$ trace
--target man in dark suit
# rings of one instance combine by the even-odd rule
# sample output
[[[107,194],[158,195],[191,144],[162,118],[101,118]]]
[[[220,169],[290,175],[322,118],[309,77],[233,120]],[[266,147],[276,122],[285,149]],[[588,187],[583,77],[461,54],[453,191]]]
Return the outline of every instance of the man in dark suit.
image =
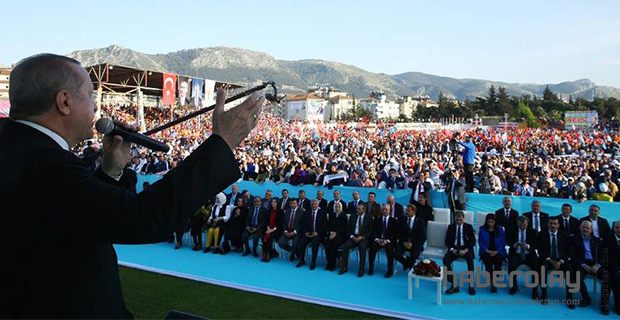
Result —
[[[531,211],[523,214],[523,216],[527,217],[529,221],[529,228],[535,231],[537,237],[542,231],[547,231],[548,225],[548,221],[549,215],[546,213],[541,211],[541,204],[539,200],[534,200],[531,204]]]
[[[476,242],[474,230],[472,225],[464,222],[464,212],[458,209],[455,213],[455,222],[449,225],[446,233],[445,244],[447,251],[443,258],[443,265],[446,267],[447,271],[452,271],[452,262],[460,258],[462,258],[466,260],[468,271],[474,273],[474,247]],[[459,292],[459,287],[454,285],[455,281],[454,277],[452,275],[448,275],[448,280],[451,284],[450,288],[446,291],[446,294],[451,294]],[[469,287],[468,293],[471,295],[475,295],[475,287]]]
[[[312,255],[311,260],[310,269],[314,270],[316,266],[316,260],[318,253],[319,247],[325,236],[327,225],[327,217],[325,211],[319,208],[319,201],[315,199],[311,201],[311,207],[309,211],[303,215],[302,228],[302,234],[300,237],[298,254],[300,259],[296,267],[299,268],[305,264],[306,251],[308,244],[311,244]]]
[[[391,205],[387,204],[382,204],[382,216],[374,221],[373,230],[373,236],[372,234],[369,255],[369,264],[368,275],[374,275],[374,267],[375,257],[378,250],[384,249],[387,257],[387,271],[384,277],[389,278],[393,276],[394,254],[394,250],[397,244],[398,236],[398,220],[390,216]]]
[[[572,205],[568,204],[569,203],[564,203],[561,208],[561,214],[557,216],[559,223],[559,230],[567,234],[569,237],[579,232],[579,220],[572,216]]]
[[[365,263],[366,251],[370,238],[372,235],[372,218],[366,212],[366,206],[360,203],[357,207],[357,214],[351,216],[348,222],[347,232],[348,238],[342,246],[342,263],[339,275],[346,273],[348,269],[348,259],[350,250],[357,247],[359,252],[359,266],[358,277],[362,277],[365,272]]]
[[[334,213],[329,214],[327,230],[324,243],[326,259],[327,261],[326,270],[334,271],[336,266],[337,249],[342,245],[346,238],[347,230],[347,217],[344,211],[343,212],[344,207],[341,202],[336,202],[334,206]]]
[[[612,233],[607,236],[603,241],[603,259],[607,258],[607,270],[609,277],[609,283],[613,292],[615,313],[620,315],[620,221],[615,221],[612,225]]]
[[[517,269],[517,267],[523,264],[527,265],[530,269],[534,271],[538,270],[538,257],[536,253],[536,250],[538,246],[538,238],[535,231],[529,227],[529,219],[525,215],[518,218],[517,227],[509,232],[507,238],[507,244],[510,248],[508,256],[508,271],[511,272]],[[517,293],[518,287],[516,276],[515,276],[510,279],[509,286],[510,287],[509,294],[513,295]],[[532,288],[532,299],[537,300],[538,298],[538,292],[537,288]]]
[[[519,215],[518,211],[514,210],[512,207],[512,199],[509,197],[504,197],[502,201],[503,207],[495,211],[495,215],[497,222],[498,226],[503,226],[508,233],[510,229],[517,229],[517,219]]]
[[[226,205],[229,205],[236,206],[237,204],[238,199],[241,197],[241,193],[239,192],[239,188],[237,184],[234,184],[231,188],[231,193],[227,194],[226,197]]]
[[[273,191],[269,189],[265,191],[265,195],[263,199],[262,200],[261,205],[268,213],[271,209],[271,201],[273,197]]]
[[[386,189],[391,190],[399,189],[403,189],[405,188],[404,183],[404,178],[399,175],[397,171],[393,168],[392,168],[390,169],[389,170],[389,176],[384,180],[386,183]]]
[[[287,189],[283,189],[281,192],[281,198],[279,199],[278,208],[283,211],[289,208],[290,208],[290,204],[289,192]]]
[[[246,256],[252,253],[254,257],[258,257],[257,249],[259,241],[263,234],[266,228],[266,211],[261,205],[261,198],[257,196],[253,200],[253,206],[249,208],[248,213],[246,220],[246,227],[242,235],[242,241],[244,245],[245,249],[243,256]],[[254,240],[253,241],[252,251],[250,253],[250,249],[249,242],[250,240]]]
[[[401,219],[404,215],[404,210],[403,205],[400,204],[396,202],[394,195],[388,195],[387,198],[387,203],[390,207],[390,216],[396,219]]]
[[[399,234],[399,242],[396,250],[395,259],[401,263],[403,267],[403,270],[411,269],[421,253],[424,249],[424,244],[426,241],[426,222],[417,216],[417,209],[415,205],[409,204],[407,207],[407,215],[399,220],[400,227]],[[409,256],[404,255],[409,251]]]
[[[603,252],[600,246],[600,239],[596,237],[592,234],[592,224],[589,220],[585,220],[580,223],[580,232],[573,236],[570,240],[570,255],[572,267],[572,271],[571,275],[574,283],[578,277],[580,280],[580,288],[581,299],[578,306],[587,306],[591,304],[589,293],[586,285],[584,279],[588,275],[594,275],[601,280],[607,280],[608,274],[605,274],[607,270],[603,267]],[[609,296],[609,285],[608,281],[602,281],[601,302],[601,308],[604,314]],[[572,303],[569,307],[573,308],[575,307]]]
[[[376,193],[372,192],[369,192],[367,198],[368,200],[365,205],[366,209],[366,212],[373,220],[381,216],[381,209],[380,205],[376,201]]]
[[[351,216],[355,215],[357,212],[357,206],[360,204],[365,204],[365,202],[360,199],[360,195],[358,191],[356,190],[357,191],[353,191],[352,195],[353,199],[352,201],[348,203],[347,210],[346,214],[347,213]]]
[[[104,136],[104,149],[102,165],[93,175],[89,167],[68,150],[84,140],[91,138],[95,107],[92,97],[93,88],[89,75],[75,59],[51,54],[43,54],[24,59],[12,70],[10,82],[10,119],[0,120],[0,201],[3,205],[0,232],[4,262],[0,266],[0,318],[130,318],[131,314],[125,306],[121,289],[116,255],[113,244],[140,244],[164,241],[174,229],[210,199],[239,178],[239,165],[232,152],[254,126],[253,115],[258,115],[263,101],[250,99],[231,111],[224,111],[225,92],[220,91],[213,117],[213,134],[164,178],[137,195],[118,186],[124,166],[131,158],[130,145],[119,136]],[[23,226],[29,226],[29,237],[22,237]]]
[[[299,190],[298,193],[298,197],[297,201],[298,207],[302,209],[306,212],[308,212],[309,211],[311,207],[310,200],[306,198],[306,192],[303,190]]]
[[[334,210],[334,206],[336,202],[340,202],[345,209],[346,205],[346,202],[341,199],[341,194],[339,190],[334,190],[333,195],[334,199],[327,204],[327,208],[326,210],[328,214],[333,214]]]
[[[278,241],[278,245],[283,249],[290,252],[290,261],[294,261],[296,258],[296,254],[298,250],[299,235],[302,233],[302,218],[304,213],[303,209],[298,207],[296,199],[290,199],[289,203],[290,207],[285,212],[284,218],[282,222],[282,227],[283,233]]]
[[[547,232],[542,232],[539,238],[538,250],[539,258],[539,264],[541,267],[541,273],[539,279],[545,279],[544,283],[550,283],[546,280],[548,271],[562,271],[565,275],[569,268],[569,236],[564,232],[559,230],[559,225],[560,225],[558,217],[549,217],[548,228]],[[542,304],[547,304],[547,287],[541,287],[542,292],[540,297]],[[565,281],[564,286],[565,286],[568,300],[569,295],[568,288]],[[544,271],[543,273],[542,267],[544,267]]]
[[[327,207],[328,209],[328,203],[326,199],[324,197],[324,192],[321,190],[317,190],[317,194],[316,199],[319,200],[319,207],[323,210],[327,212],[328,212]],[[346,203],[344,207],[343,205],[343,209],[346,208]]]
[[[432,206],[427,202],[426,196],[421,194],[418,198],[417,202],[413,203],[417,209],[416,212],[416,216],[423,221],[426,227],[428,221],[434,221],[434,214]]]
[[[611,234],[609,223],[606,219],[600,216],[600,207],[596,205],[590,205],[589,210],[589,215],[580,219],[580,224],[584,221],[590,221],[592,224],[592,234],[596,237],[600,239],[604,238],[609,234]]]

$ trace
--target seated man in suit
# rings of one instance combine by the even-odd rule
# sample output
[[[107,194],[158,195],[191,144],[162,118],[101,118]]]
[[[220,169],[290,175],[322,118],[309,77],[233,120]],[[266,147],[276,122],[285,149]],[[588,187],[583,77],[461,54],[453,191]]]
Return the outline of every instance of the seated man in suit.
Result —
[[[620,315],[620,220],[613,222],[612,225],[612,233],[607,236],[603,241],[603,255],[608,254],[607,268],[609,275],[609,284],[613,292],[614,300],[614,307],[616,314]],[[608,313],[608,308],[603,308],[603,313]]]
[[[336,261],[337,251],[346,239],[347,229],[347,216],[343,210],[344,206],[341,202],[336,202],[334,206],[334,212],[329,215],[327,231],[324,244],[327,263],[326,270],[330,271],[334,271],[336,267]]]
[[[394,195],[388,195],[387,198],[387,203],[390,207],[390,216],[396,219],[401,219],[404,215],[404,210],[403,205],[400,204],[396,202]]]
[[[352,195],[353,199],[352,201],[348,203],[346,214],[350,214],[348,215],[353,216],[357,213],[357,206],[360,204],[365,204],[365,202],[361,200],[360,195],[360,193],[356,190],[357,191],[353,191]]]
[[[298,254],[300,259],[296,266],[298,268],[305,264],[306,251],[308,244],[311,244],[312,253],[310,269],[314,270],[316,266],[316,260],[318,253],[319,247],[325,236],[325,231],[327,227],[327,217],[325,212],[319,208],[319,201],[315,199],[311,201],[311,207],[309,212],[304,214],[302,218],[302,232],[300,236]]]
[[[369,253],[369,268],[368,275],[374,275],[374,267],[375,257],[378,250],[384,249],[387,257],[387,271],[384,277],[389,278],[393,276],[394,254],[394,249],[397,245],[398,233],[398,220],[394,218],[390,215],[391,206],[388,204],[382,204],[382,216],[374,221],[372,238]]]
[[[541,233],[539,240],[538,250],[539,256],[539,264],[541,267],[540,279],[545,279],[544,283],[550,284],[547,280],[547,271],[561,271],[565,272],[569,270],[569,236],[564,232],[558,229],[560,225],[558,217],[550,217],[548,223],[548,231]],[[547,304],[547,287],[541,287],[541,304]],[[566,288],[567,300],[569,296],[568,287],[565,282],[564,284]],[[545,267],[545,272],[542,272],[542,267]]]
[[[541,204],[539,200],[534,200],[531,204],[531,211],[523,214],[523,216],[527,217],[529,221],[529,228],[535,231],[537,237],[542,231],[547,231],[549,214],[541,211]]]
[[[334,190],[333,195],[334,199],[327,204],[327,213],[329,214],[333,214],[334,210],[334,206],[336,202],[340,202],[342,204],[343,208],[347,206],[346,202],[341,199],[341,194],[339,190]]]
[[[268,211],[271,210],[271,201],[272,199],[276,199],[277,201],[277,198],[273,198],[273,191],[269,189],[265,191],[265,195],[263,199],[262,198],[262,203],[261,205],[264,209]]]
[[[472,225],[464,222],[464,212],[458,209],[455,213],[455,222],[450,224],[446,232],[445,245],[448,250],[447,251],[443,258],[443,264],[446,268],[447,271],[452,271],[452,262],[460,258],[466,259],[467,264],[467,270],[474,273],[474,248],[476,240],[474,230]],[[459,287],[454,285],[455,281],[454,276],[448,274],[448,280],[451,284],[450,288],[446,291],[446,294],[451,294],[459,292]],[[469,287],[469,295],[475,295],[475,287]]]
[[[308,212],[309,211],[311,206],[310,204],[310,200],[306,198],[306,192],[303,190],[299,190],[298,192],[298,196],[297,203],[298,207],[302,209],[306,212]]]
[[[261,205],[261,197],[254,197],[253,202],[253,206],[249,208],[246,220],[246,227],[242,235],[242,241],[244,245],[245,249],[243,256],[246,256],[250,254],[249,240],[253,240],[252,253],[255,257],[258,257],[257,247],[260,240],[263,234],[265,228],[266,218],[266,213],[265,209]]]
[[[580,224],[584,221],[590,221],[592,225],[592,235],[600,239],[604,238],[609,234],[611,234],[610,227],[608,221],[604,218],[600,216],[600,207],[594,204],[589,206],[589,215],[580,219]]]
[[[564,203],[561,208],[561,214],[557,216],[559,223],[559,231],[566,233],[569,237],[579,232],[579,220],[572,216],[572,205],[568,204],[569,203]]]
[[[538,239],[534,230],[528,226],[530,220],[525,215],[518,218],[517,224],[518,228],[511,230],[507,238],[507,243],[510,248],[508,258],[508,271],[511,272],[516,270],[518,266],[524,264],[534,271],[538,270],[538,258],[536,252],[538,243]],[[516,276],[511,277],[509,284],[510,289],[509,292],[512,296],[517,292],[518,288]],[[538,297],[537,288],[532,289],[532,299],[537,301]]]
[[[401,263],[405,271],[412,268],[415,262],[419,257],[420,253],[424,250],[424,244],[426,241],[426,222],[417,215],[417,209],[415,205],[409,204],[406,211],[407,213],[406,217],[399,220],[400,227],[399,234],[399,242],[396,250],[395,259]],[[409,253],[407,257],[406,253]]]
[[[591,304],[589,293],[586,285],[584,279],[588,275],[593,275],[602,280],[601,299],[601,310],[603,313],[608,312],[609,284],[606,278],[608,278],[607,270],[603,267],[603,252],[600,247],[600,239],[592,234],[592,223],[588,220],[583,220],[580,225],[580,232],[572,237],[570,241],[570,256],[572,267],[572,274],[574,283],[578,277],[580,280],[580,289],[581,299],[578,306],[587,306]],[[574,304],[568,304],[571,309],[575,308]]]
[[[372,235],[372,219],[370,215],[366,213],[366,206],[363,204],[357,204],[357,214],[350,217],[347,228],[347,232],[348,238],[342,246],[342,263],[339,275],[346,273],[348,269],[348,263],[349,251],[358,246],[359,256],[359,266],[358,277],[363,277],[365,270],[365,262],[366,250],[369,240]]]
[[[282,226],[283,233],[278,241],[278,245],[285,250],[291,252],[290,261],[294,261],[296,258],[296,252],[298,252],[298,246],[299,236],[302,232],[302,218],[304,213],[303,209],[297,207],[297,199],[290,199],[289,203],[290,207],[284,211],[285,213]]]
[[[235,206],[237,203],[238,198],[242,197],[241,196],[241,194],[239,191],[239,187],[237,184],[233,184],[231,188],[231,193],[227,194],[226,197],[226,205],[230,205]]]
[[[511,197],[504,197],[502,201],[503,207],[495,211],[496,220],[498,225],[503,227],[507,233],[509,229],[517,229],[517,219],[519,215],[518,211],[512,208],[512,201]]]

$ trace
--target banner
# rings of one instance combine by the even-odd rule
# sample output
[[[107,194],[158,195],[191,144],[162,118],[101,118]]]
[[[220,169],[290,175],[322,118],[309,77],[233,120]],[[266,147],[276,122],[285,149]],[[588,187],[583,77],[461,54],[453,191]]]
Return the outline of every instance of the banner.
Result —
[[[565,130],[583,129],[587,129],[595,125],[598,121],[598,113],[595,111],[567,111],[564,116],[565,120],[565,124],[564,126]]]
[[[178,90],[178,97],[177,101],[180,106],[189,105],[190,103],[190,78],[185,76],[178,76],[178,86],[177,84]]]
[[[204,79],[196,78],[192,78],[191,81],[192,86],[191,97],[191,105],[195,107],[199,108],[203,106],[203,91]]]
[[[162,98],[162,105],[174,105],[176,98],[176,75],[167,73],[163,73],[163,77]]]
[[[314,121],[316,120],[320,121],[324,121],[324,107],[322,102],[320,101],[308,101],[307,103],[308,107],[307,118],[306,120],[310,121]]]
[[[205,94],[203,100],[203,107],[207,107],[212,105],[215,104],[215,87],[216,83],[214,80],[204,79],[204,84]]]

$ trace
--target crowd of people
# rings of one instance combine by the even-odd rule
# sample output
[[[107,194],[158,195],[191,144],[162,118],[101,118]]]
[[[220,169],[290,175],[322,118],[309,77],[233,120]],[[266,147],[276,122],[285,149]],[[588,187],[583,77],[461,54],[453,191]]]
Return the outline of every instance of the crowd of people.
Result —
[[[425,131],[397,130],[389,123],[328,123],[288,122],[268,112],[264,111],[255,130],[235,151],[244,180],[251,180],[261,183],[266,181],[285,182],[294,185],[343,185],[357,187],[399,189],[416,188],[420,179],[427,190],[445,190],[454,195],[456,206],[464,202],[463,191],[507,195],[570,198],[580,201],[591,199],[610,201],[620,201],[618,190],[620,174],[620,135],[606,126],[602,130],[582,131],[563,131],[551,129],[474,128],[460,131],[438,130]],[[139,173],[165,173],[191,152],[211,131],[209,113],[158,133],[152,137],[170,144],[171,150],[168,154],[154,153],[144,149],[136,149],[130,168]],[[103,106],[102,115],[135,124],[135,108],[131,106]],[[150,129],[171,120],[170,110],[145,107],[145,120]],[[82,151],[92,166],[97,167],[97,143],[93,143]],[[189,111],[178,109],[173,113],[175,118]],[[472,145],[468,148],[464,147],[468,138]]]

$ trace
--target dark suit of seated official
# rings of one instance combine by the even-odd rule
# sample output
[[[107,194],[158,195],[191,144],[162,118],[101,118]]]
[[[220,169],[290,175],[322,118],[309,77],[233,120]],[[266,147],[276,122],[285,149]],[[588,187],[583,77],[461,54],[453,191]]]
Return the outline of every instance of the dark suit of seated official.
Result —
[[[541,267],[541,273],[539,279],[545,279],[544,283],[548,284],[547,277],[547,272],[552,271],[560,271],[565,272],[569,270],[569,238],[567,234],[559,230],[560,223],[558,217],[550,217],[548,224],[548,231],[541,233],[539,237],[538,254],[539,252],[539,264]],[[541,303],[546,304],[547,302],[547,288],[541,287]],[[566,282],[563,285],[565,286],[568,300],[570,296]],[[545,269],[544,274],[542,270],[543,265]]]
[[[249,241],[253,239],[253,244],[251,253],[256,257],[258,257],[257,247],[260,240],[265,230],[266,224],[266,213],[265,209],[261,205],[261,197],[254,197],[253,200],[254,206],[249,207],[247,216],[246,221],[246,227],[242,235],[242,241],[244,245],[245,250],[242,256],[246,256],[250,254],[250,250]]]
[[[406,210],[407,214],[399,220],[399,242],[396,249],[395,258],[398,261],[402,264],[404,270],[411,269],[421,253],[424,249],[424,244],[426,241],[426,221],[417,216],[417,209],[415,205],[409,204]]]
[[[334,271],[336,267],[336,261],[338,248],[343,244],[346,239],[348,219],[344,211],[344,207],[341,201],[334,204],[334,212],[329,214],[327,230],[324,242],[326,259],[327,263],[326,270]]]
[[[532,270],[538,270],[538,257],[536,253],[538,242],[536,231],[528,226],[529,220],[525,215],[518,218],[517,228],[510,231],[507,238],[507,243],[510,248],[508,259],[508,271],[511,272],[517,269],[517,267],[523,264],[527,265]],[[518,289],[517,279],[516,276],[510,279],[510,288],[509,293],[512,295],[516,293]],[[538,299],[537,289],[535,287],[532,291],[532,299]]]
[[[589,210],[589,216],[579,219],[580,226],[583,221],[590,221],[592,224],[592,235],[600,239],[604,238],[609,234],[611,234],[610,226],[608,221],[604,218],[600,216],[600,208],[596,205],[590,205]]]
[[[351,216],[348,222],[347,233],[348,238],[342,246],[342,265],[339,274],[343,274],[347,272],[348,268],[348,259],[350,250],[357,247],[359,254],[359,266],[358,277],[363,277],[365,270],[365,261],[366,251],[370,237],[372,236],[372,217],[366,213],[366,206],[363,204],[357,204],[357,214]]]
[[[603,255],[607,254],[608,258],[607,263],[608,267],[607,268],[609,275],[609,282],[613,292],[615,313],[620,315],[620,221],[615,221],[612,225],[612,233],[603,240]]]
[[[443,265],[446,267],[447,271],[452,271],[452,262],[460,258],[466,259],[467,264],[467,270],[473,272],[474,270],[474,257],[475,235],[474,230],[472,225],[464,222],[464,213],[460,210],[455,211],[455,223],[450,224],[447,230],[445,240],[445,245],[448,250],[447,251],[443,258]],[[454,277],[452,275],[448,275],[448,279],[451,283],[451,287],[445,292],[448,294],[459,292],[459,288],[454,285],[455,281]],[[475,295],[475,287],[469,287],[469,295]]]
[[[501,271],[502,264],[505,260],[507,255],[505,247],[506,245],[506,237],[504,227],[497,224],[496,220],[497,216],[491,213],[486,215],[484,225],[479,228],[478,242],[479,246],[479,256],[485,267],[486,271],[490,273],[492,280],[496,271]],[[498,291],[491,280],[491,292],[494,293]]]
[[[296,254],[298,250],[299,235],[302,233],[302,218],[304,213],[303,209],[298,207],[296,199],[289,199],[289,208],[285,210],[285,214],[282,223],[282,227],[283,233],[278,241],[278,246],[283,249],[290,252],[290,261],[294,261],[296,258]]]
[[[382,217],[376,219],[374,222],[369,253],[369,267],[368,274],[373,276],[374,270],[375,257],[378,250],[384,249],[387,257],[387,271],[385,275],[386,278],[393,276],[394,254],[394,250],[397,244],[398,236],[398,220],[390,216],[391,206],[388,204],[383,204],[381,209],[382,211]]]
[[[572,267],[572,274],[573,282],[576,282],[577,274],[579,274],[581,299],[579,303],[580,306],[587,306],[591,304],[591,301],[587,287],[584,280],[587,275],[595,275],[598,279],[602,280],[601,296],[601,308],[604,309],[608,308],[609,288],[608,275],[607,269],[603,260],[603,251],[600,244],[600,239],[596,237],[592,234],[592,224],[589,220],[581,221],[580,228],[580,232],[572,237],[570,241],[570,256]],[[607,256],[604,260],[608,260]]]
[[[403,205],[400,204],[396,202],[394,195],[388,195],[387,198],[387,202],[390,206],[390,216],[396,219],[400,219],[405,215],[404,210],[405,212]]]
[[[306,250],[309,243],[311,245],[312,255],[311,260],[310,269],[314,270],[316,266],[316,261],[320,244],[324,241],[327,224],[327,217],[325,212],[319,208],[319,201],[315,199],[311,201],[310,207],[311,207],[309,212],[305,213],[302,219],[302,231],[300,237],[298,254],[300,259],[296,267],[302,267],[305,263]]]

